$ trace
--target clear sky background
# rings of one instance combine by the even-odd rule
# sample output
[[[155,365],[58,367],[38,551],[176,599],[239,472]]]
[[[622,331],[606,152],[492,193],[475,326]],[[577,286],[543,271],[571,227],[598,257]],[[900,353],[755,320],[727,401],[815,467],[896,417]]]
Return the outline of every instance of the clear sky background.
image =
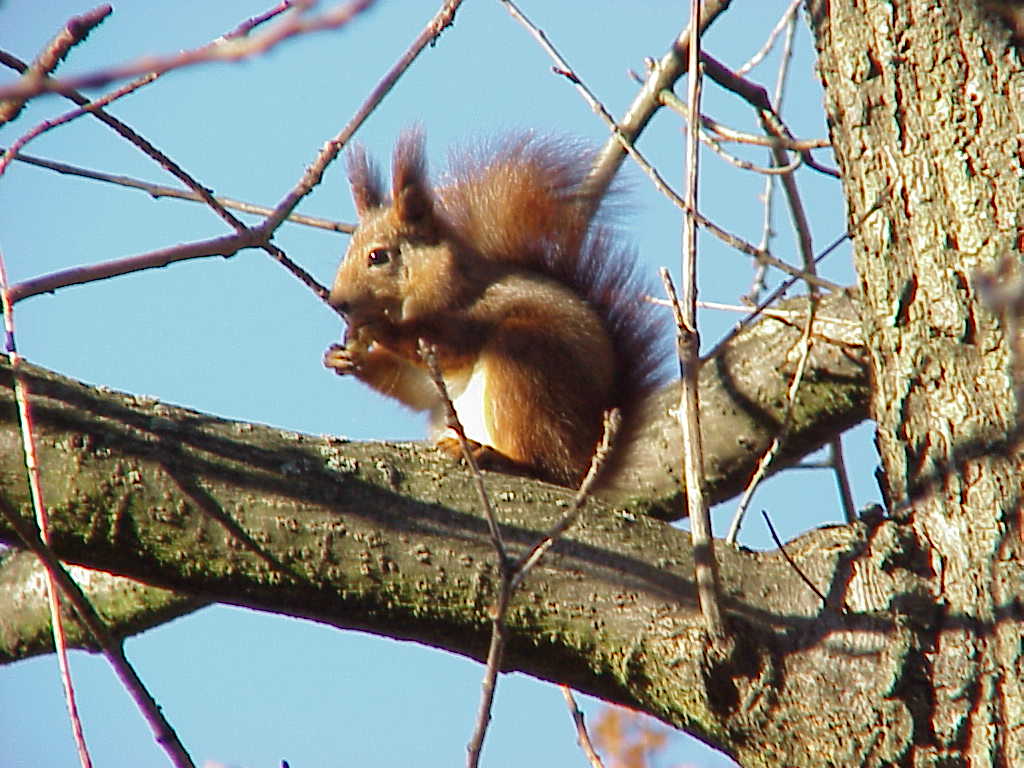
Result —
[[[382,766],[462,765],[478,702],[482,665],[432,649],[232,607],[216,606],[127,641],[127,652],[199,764],[257,767]],[[263,252],[246,251],[230,259],[205,259],[65,290],[25,301],[16,308],[19,349],[29,360],[93,384],[155,397],[222,416],[307,432],[370,439],[423,437],[423,422],[357,384],[322,369],[321,353],[343,330],[337,317]],[[383,0],[345,29],[287,42],[261,58],[236,64],[208,64],[170,74],[110,109],[217,193],[272,206],[293,186],[325,140],[335,135],[436,10],[437,2]],[[423,54],[357,135],[373,155],[386,162],[399,131],[415,121],[425,126],[432,166],[441,169],[451,144],[521,128],[603,142],[608,131],[530,37],[496,0],[466,0],[453,28]],[[13,281],[226,233],[225,225],[205,207],[60,175],[15,163],[0,180],[0,242]],[[645,57],[660,58],[685,24],[687,4],[660,0],[523,0],[522,5],[614,115],[621,115],[638,89],[628,71],[643,71]],[[204,44],[271,6],[270,0],[121,0],[110,18],[73,52],[59,74],[81,73],[151,53],[170,53]],[[76,763],[53,656],[0,668],[0,767],[62,768]],[[558,688],[517,674],[502,677],[483,764],[586,766]],[[162,766],[167,762],[103,659],[76,652],[71,656],[86,733],[98,767]],[[166,184],[176,183],[153,162],[94,119],[82,119],[31,142],[25,153]],[[833,476],[826,471],[797,470],[772,480],[758,493],[752,509],[768,509],[784,537],[842,519]],[[622,225],[652,271],[667,264],[678,274],[681,216],[636,168],[626,167],[630,203]],[[701,209],[719,224],[754,243],[760,239],[762,177],[737,170],[704,152]],[[86,0],[0,1],[0,47],[29,60],[69,16],[89,9]],[[738,0],[705,38],[709,52],[736,68],[755,51],[787,3],[780,0]],[[826,135],[812,45],[801,21],[784,113],[794,133],[804,138]],[[733,303],[749,289],[752,271],[746,258],[702,234],[700,258],[701,299]],[[278,231],[276,243],[327,285],[347,242],[343,236],[290,224]],[[839,182],[803,169],[799,175],[819,251],[845,229]],[[663,111],[640,144],[676,188],[681,189],[681,120]],[[870,427],[863,426],[845,439],[857,506],[877,499]],[[354,216],[341,162],[299,209],[304,213],[348,221]],[[708,83],[704,112],[727,124],[755,131],[754,111]],[[40,120],[63,113],[71,105],[54,96],[36,100],[15,124],[0,129],[5,147]],[[670,763],[723,767],[729,760],[680,734],[673,741]],[[798,264],[786,210],[778,202],[774,253]],[[736,315],[706,311],[700,317],[706,346],[738,319]],[[841,283],[854,280],[846,245],[827,261],[823,274]],[[741,539],[750,547],[771,547],[759,515],[752,515]],[[771,87],[778,58],[772,55],[750,77]],[[724,535],[735,501],[715,510],[715,530]],[[582,696],[591,723],[605,705]],[[741,153],[765,164],[764,150]]]

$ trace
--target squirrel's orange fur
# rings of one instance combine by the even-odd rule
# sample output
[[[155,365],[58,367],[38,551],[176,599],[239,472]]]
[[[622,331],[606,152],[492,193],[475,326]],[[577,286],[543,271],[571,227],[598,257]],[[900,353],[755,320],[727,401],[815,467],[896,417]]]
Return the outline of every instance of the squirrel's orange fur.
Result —
[[[350,328],[344,344],[330,347],[324,363],[340,374],[352,374],[375,389],[415,409],[429,410],[439,443],[451,448],[443,433],[444,409],[417,351],[419,338],[436,347],[438,362],[468,438],[540,477],[565,485],[576,485],[585,473],[602,430],[602,413],[616,406],[623,412],[623,440],[628,441],[632,417],[643,398],[658,384],[665,335],[657,310],[643,300],[633,255],[614,246],[609,230],[595,223],[583,185],[590,157],[575,145],[527,136],[510,137],[489,150],[454,157],[447,185],[433,189],[427,177],[421,133],[412,130],[401,138],[394,153],[390,199],[386,199],[381,179],[361,149],[349,155],[349,172],[359,223],[331,290],[330,303],[344,314]]]

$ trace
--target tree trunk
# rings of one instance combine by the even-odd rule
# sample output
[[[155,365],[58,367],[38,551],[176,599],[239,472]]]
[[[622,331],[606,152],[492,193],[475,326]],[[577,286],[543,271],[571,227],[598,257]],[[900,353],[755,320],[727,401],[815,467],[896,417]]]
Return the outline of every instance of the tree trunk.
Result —
[[[878,533],[901,542],[902,554],[884,570],[914,574],[915,590],[901,594],[879,586],[858,609],[882,611],[920,606],[902,628],[908,646],[895,668],[886,706],[901,720],[900,749],[890,756],[907,765],[1024,765],[1024,672],[1020,594],[1022,465],[1008,343],[998,318],[979,301],[975,278],[1005,255],[1020,258],[1022,196],[1022,51],[1009,46],[1006,26],[972,2],[842,0],[809,3],[835,148],[842,170],[851,228],[879,201],[882,206],[856,229],[854,255],[864,303],[863,318],[874,386],[871,411],[876,422],[890,519]]]

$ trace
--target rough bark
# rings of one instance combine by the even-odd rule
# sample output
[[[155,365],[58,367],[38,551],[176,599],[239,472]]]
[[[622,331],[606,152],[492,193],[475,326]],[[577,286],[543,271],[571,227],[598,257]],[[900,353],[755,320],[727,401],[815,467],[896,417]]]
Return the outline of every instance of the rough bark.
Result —
[[[883,207],[859,229],[854,254],[864,301],[863,319],[874,385],[872,405],[894,533],[905,541],[906,557],[890,567],[912,571],[918,584],[911,598],[925,609],[918,622],[907,624],[907,649],[889,694],[891,708],[902,711],[901,765],[1024,765],[1024,672],[1020,591],[1022,458],[1015,437],[1017,417],[1007,340],[999,320],[981,304],[974,283],[975,276],[1007,253],[1020,257],[1024,112],[1020,95],[1024,90],[1020,51],[1009,45],[1007,28],[979,4],[964,2],[845,0],[810,3],[830,119],[851,221],[856,221],[880,198]],[[882,764],[882,756],[872,749],[865,763]]]
[[[21,550],[9,550],[0,560],[0,664],[43,653],[52,652],[53,643],[46,589],[45,569],[33,553]],[[92,604],[119,636],[136,634],[207,605],[207,601],[190,595],[152,586],[103,571],[68,565],[72,576],[88,596]],[[100,650],[93,639],[76,620],[73,613],[65,608],[64,614],[68,646],[93,650]]]
[[[496,575],[487,529],[464,475],[449,460],[422,446],[346,443],[221,420],[143,399],[93,389],[35,370],[28,381],[34,392],[56,549],[64,559],[183,593],[417,641],[479,658],[485,654]],[[722,748],[747,765],[811,765],[827,754],[837,764],[859,764],[866,755],[895,758],[905,746],[911,720],[894,690],[934,609],[917,573],[903,566],[915,557],[897,521],[879,520],[811,532],[787,548],[803,573],[828,597],[825,606],[778,553],[720,552],[725,614],[736,639],[735,653],[724,661],[707,655],[701,615],[695,602],[688,535],[650,517],[596,505],[518,591],[510,613],[508,669],[520,670],[649,712]],[[518,478],[491,474],[488,481],[506,537],[516,552],[530,544],[567,503],[568,491]],[[27,514],[27,495],[18,464],[8,389],[6,393],[0,476],[6,497]]]
[[[314,439],[225,422],[144,399],[92,390],[38,369],[31,369],[29,384],[43,430],[48,492],[53,477],[64,487],[82,459],[98,450],[118,452],[125,459],[140,451],[148,457],[139,477],[141,483],[159,482],[184,446],[195,446],[220,462],[222,447],[209,447],[210,428],[237,441],[240,429],[249,437],[230,448],[235,454],[260,456],[262,463],[281,467],[323,464]],[[702,400],[705,413],[708,482],[713,499],[724,499],[738,492],[782,424],[786,391],[796,363],[806,301],[799,298],[784,305],[794,315],[785,319],[765,318],[731,342],[702,374]],[[866,414],[867,388],[855,303],[848,295],[831,296],[819,305],[810,369],[795,410],[790,438],[777,466],[783,466],[818,447],[836,433],[862,420]],[[675,387],[670,387],[652,402],[642,448],[625,463],[632,468],[609,499],[628,505],[631,512],[675,518],[683,507],[677,479],[680,436],[672,410],[679,398]],[[39,571],[19,556],[0,561],[0,659],[11,660],[52,649]],[[106,576],[85,578],[85,585],[118,634],[130,634],[196,608],[202,601]],[[399,478],[420,477],[424,461],[437,468],[436,457],[428,447],[384,445],[361,445],[354,454],[331,460],[345,465],[368,461]],[[8,495],[24,481],[8,363],[0,357],[0,378],[6,388],[0,422],[0,488]],[[449,493],[462,495],[472,505],[472,493],[458,470],[442,465],[443,474],[454,474]],[[311,447],[312,455],[292,456],[295,439]],[[169,491],[176,504],[189,504],[187,491]],[[88,646],[87,639],[75,633],[71,642]],[[244,494],[235,506],[244,507],[251,497]],[[126,434],[134,434],[139,440],[123,443]],[[527,481],[508,478],[507,482],[530,486]],[[406,494],[416,497],[416,489],[404,488]],[[104,568],[121,570],[108,562]]]

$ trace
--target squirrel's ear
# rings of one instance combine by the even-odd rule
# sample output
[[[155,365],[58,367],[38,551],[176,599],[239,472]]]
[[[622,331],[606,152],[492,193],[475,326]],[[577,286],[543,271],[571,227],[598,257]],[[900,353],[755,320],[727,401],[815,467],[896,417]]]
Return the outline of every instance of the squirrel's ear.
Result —
[[[392,169],[392,204],[400,220],[410,222],[419,222],[433,215],[433,193],[427,177],[423,132],[418,126],[408,130],[400,137],[395,150]]]
[[[383,185],[378,171],[367,155],[364,147],[356,146],[348,153],[347,170],[357,214],[361,216],[370,209],[380,207],[383,202]]]

